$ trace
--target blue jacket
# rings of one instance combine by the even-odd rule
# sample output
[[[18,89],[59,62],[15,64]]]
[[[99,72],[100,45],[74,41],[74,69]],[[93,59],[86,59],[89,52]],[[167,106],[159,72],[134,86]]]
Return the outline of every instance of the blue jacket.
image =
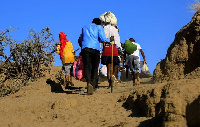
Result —
[[[86,48],[90,48],[95,49],[100,51],[100,42],[99,44],[100,40],[102,42],[110,42],[110,39],[106,38],[104,30],[102,26],[101,25],[97,25],[93,23],[92,24],[84,26],[82,29],[82,49]]]

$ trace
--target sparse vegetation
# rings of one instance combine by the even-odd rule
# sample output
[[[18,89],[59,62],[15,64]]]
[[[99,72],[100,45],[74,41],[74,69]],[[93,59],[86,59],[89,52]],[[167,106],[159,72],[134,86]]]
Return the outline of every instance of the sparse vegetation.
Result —
[[[199,0],[195,0],[195,3],[189,6],[189,7],[193,12],[197,12],[200,11],[200,4]]]
[[[5,31],[1,31],[0,34],[0,76],[1,74],[0,83],[0,96],[4,96],[6,94],[12,93],[13,86],[18,86],[15,91],[19,90],[19,87],[26,84],[30,79],[32,81],[40,77],[44,76],[43,72],[50,68],[48,67],[52,66],[53,60],[53,52],[54,46],[52,42],[54,41],[54,40],[51,33],[50,34],[50,30],[47,26],[47,28],[43,29],[38,33],[31,29],[30,32],[28,39],[24,40],[20,43],[18,43],[13,39],[12,39],[10,35],[11,29],[6,29]],[[20,79],[20,85],[15,83],[7,85],[6,84],[11,79],[19,81]],[[11,48],[10,49],[10,53],[9,54],[5,53],[7,47]]]

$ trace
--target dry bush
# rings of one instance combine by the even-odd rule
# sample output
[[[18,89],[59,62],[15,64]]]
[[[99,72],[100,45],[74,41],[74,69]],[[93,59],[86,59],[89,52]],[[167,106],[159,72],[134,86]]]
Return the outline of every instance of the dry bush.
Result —
[[[190,9],[194,12],[195,12],[199,11],[200,13],[200,2],[197,0],[195,0],[195,3],[189,6]]]
[[[28,39],[24,40],[20,43],[17,43],[15,40],[11,39],[10,32],[12,30],[8,29],[0,32],[0,76],[5,78],[0,78],[0,96],[4,96],[1,92],[3,89],[7,91],[15,87],[9,87],[11,86],[10,84],[8,88],[6,84],[5,84],[7,80],[13,79],[13,80],[17,79],[23,81],[19,84],[25,85],[30,79],[32,81],[40,77],[44,76],[44,71],[50,67],[51,65],[52,67],[53,59],[53,53],[54,45],[52,42],[54,41],[51,33],[49,28],[47,28],[40,30],[42,31],[38,33],[31,29],[30,32]],[[10,47],[10,53],[8,56],[5,52],[6,47]],[[18,84],[12,84],[13,86],[16,85],[18,86]]]

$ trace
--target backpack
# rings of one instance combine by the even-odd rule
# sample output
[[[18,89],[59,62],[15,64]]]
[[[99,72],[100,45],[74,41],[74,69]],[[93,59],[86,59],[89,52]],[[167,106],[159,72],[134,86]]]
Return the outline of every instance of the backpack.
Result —
[[[135,53],[133,52],[137,50],[137,45],[133,44],[130,40],[126,40],[124,44],[124,47],[126,54],[131,55],[133,53]]]
[[[62,51],[62,56],[63,56],[61,60],[63,64],[68,63],[73,63],[74,61],[74,51],[72,43],[69,41],[68,41],[64,47],[62,47],[62,46],[61,44],[60,48],[63,48]],[[60,59],[61,57],[61,49],[60,51]]]
[[[82,59],[82,56],[79,56],[79,59],[74,61],[73,66],[71,68],[70,72],[71,76],[72,76],[76,79],[82,79],[84,76],[84,67]]]

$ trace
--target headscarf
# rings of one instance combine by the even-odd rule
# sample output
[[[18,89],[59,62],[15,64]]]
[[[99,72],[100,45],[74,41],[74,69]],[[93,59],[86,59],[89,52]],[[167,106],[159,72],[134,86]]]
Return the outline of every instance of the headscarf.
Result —
[[[63,51],[65,47],[66,43],[67,45],[68,39],[67,41],[66,36],[64,32],[60,32],[59,37],[59,41],[61,45],[60,46],[60,58],[62,61],[63,57]]]

